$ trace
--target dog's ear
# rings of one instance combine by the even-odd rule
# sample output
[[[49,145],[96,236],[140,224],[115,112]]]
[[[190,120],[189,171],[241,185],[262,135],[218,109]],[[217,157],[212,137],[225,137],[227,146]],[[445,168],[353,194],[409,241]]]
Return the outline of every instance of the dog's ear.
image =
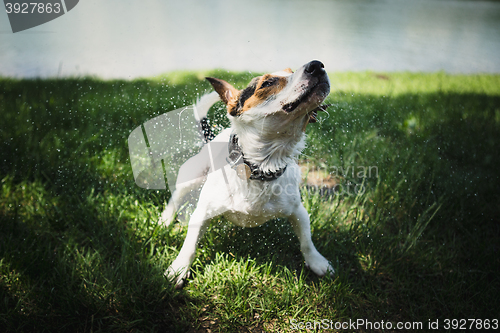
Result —
[[[288,73],[293,74],[293,70],[290,68],[286,68],[282,71]]]
[[[238,97],[239,91],[230,84],[224,80],[211,77],[206,77],[206,78],[211,84],[219,95],[222,101],[227,105]]]

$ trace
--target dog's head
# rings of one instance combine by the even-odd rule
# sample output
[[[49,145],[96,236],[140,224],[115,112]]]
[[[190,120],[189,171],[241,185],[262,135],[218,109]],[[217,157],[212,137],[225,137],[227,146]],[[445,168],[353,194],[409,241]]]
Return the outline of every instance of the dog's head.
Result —
[[[265,132],[271,132],[284,133],[285,127],[290,131],[290,127],[298,128],[304,131],[307,124],[316,120],[316,113],[320,105],[330,92],[330,83],[323,64],[319,61],[315,60],[304,65],[295,72],[288,68],[282,71],[257,77],[252,80],[246,88],[240,91],[224,80],[213,78],[207,78],[227,106],[229,117],[233,123],[253,124],[258,126]]]

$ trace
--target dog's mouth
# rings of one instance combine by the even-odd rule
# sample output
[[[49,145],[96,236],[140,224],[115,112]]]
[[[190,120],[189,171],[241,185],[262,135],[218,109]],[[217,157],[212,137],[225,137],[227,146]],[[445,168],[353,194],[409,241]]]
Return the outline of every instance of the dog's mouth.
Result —
[[[310,102],[314,97],[318,97],[318,104],[314,103],[314,109],[321,103],[328,93],[330,87],[328,82],[320,81],[309,89],[296,100],[292,102],[283,105],[282,110],[286,112],[286,113],[290,113],[294,111],[300,105],[305,102]]]
[[[327,109],[334,104],[323,104],[321,105],[320,105],[308,113],[309,119],[309,123],[313,123],[317,122],[318,118],[317,117],[319,111],[328,112]]]

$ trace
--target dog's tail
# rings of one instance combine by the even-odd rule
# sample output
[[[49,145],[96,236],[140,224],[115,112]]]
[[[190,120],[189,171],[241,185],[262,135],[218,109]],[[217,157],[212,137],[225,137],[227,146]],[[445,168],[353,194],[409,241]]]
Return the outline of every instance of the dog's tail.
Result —
[[[217,92],[213,92],[200,97],[194,107],[194,114],[197,121],[198,121],[206,143],[216,138],[210,127],[209,121],[207,117],[208,112],[211,106],[220,100],[220,98]]]

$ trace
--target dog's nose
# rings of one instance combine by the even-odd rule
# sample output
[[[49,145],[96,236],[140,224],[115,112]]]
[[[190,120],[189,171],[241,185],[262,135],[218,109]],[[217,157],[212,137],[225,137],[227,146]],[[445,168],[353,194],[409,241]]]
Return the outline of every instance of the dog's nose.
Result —
[[[325,73],[323,63],[317,60],[314,60],[305,65],[305,71],[313,76],[319,76]]]

